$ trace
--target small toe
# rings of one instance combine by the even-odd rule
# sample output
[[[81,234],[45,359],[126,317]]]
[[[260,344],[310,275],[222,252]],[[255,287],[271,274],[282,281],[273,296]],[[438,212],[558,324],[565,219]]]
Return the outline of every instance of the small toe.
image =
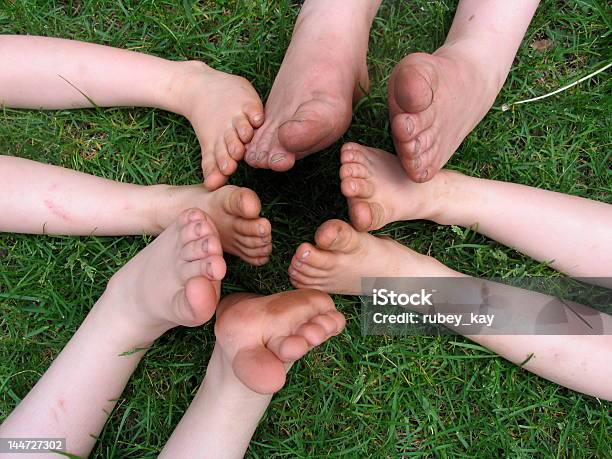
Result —
[[[340,168],[340,173],[339,173],[341,180],[352,177],[353,178],[360,178],[365,179],[371,177],[371,172],[367,167],[362,164],[353,162],[342,164]]]
[[[244,144],[248,144],[252,140],[254,133],[254,129],[249,120],[244,117],[240,116],[235,118],[232,123],[236,134],[240,141]]]
[[[395,140],[403,143],[408,142],[414,138],[415,136],[431,127],[433,123],[433,110],[426,110],[417,114],[408,114],[402,113],[397,115],[392,119],[391,126],[392,133]]]
[[[239,219],[235,220],[233,227],[238,236],[249,238],[255,238],[259,239],[259,246],[261,242],[266,243],[271,242],[271,224],[266,218],[259,218],[257,219]]]
[[[350,178],[341,181],[341,190],[343,195],[348,198],[371,198],[374,193],[374,186],[368,179]]]
[[[314,347],[319,345],[324,342],[327,338],[327,334],[325,330],[321,325],[311,322],[307,322],[299,327],[297,331],[296,330],[296,335],[302,336],[307,342],[310,347]]]
[[[198,221],[199,220],[193,221],[187,224],[181,229],[180,236],[180,243],[184,246],[193,241],[198,240],[202,238],[216,236],[216,230],[208,223],[206,217],[202,220]]]
[[[236,130],[232,128],[225,131],[223,146],[229,159],[224,157],[223,160],[228,162],[228,167],[223,168],[221,164],[219,164],[219,156],[217,156],[217,162],[222,173],[229,175],[234,172],[237,167],[236,161],[239,161],[243,159],[245,152],[245,148],[243,143],[239,138]],[[233,167],[229,168],[232,164],[233,162]]]
[[[221,244],[218,238],[211,236],[189,242],[181,248],[181,258],[186,261],[193,261],[205,258],[211,255],[222,255],[222,249]]]

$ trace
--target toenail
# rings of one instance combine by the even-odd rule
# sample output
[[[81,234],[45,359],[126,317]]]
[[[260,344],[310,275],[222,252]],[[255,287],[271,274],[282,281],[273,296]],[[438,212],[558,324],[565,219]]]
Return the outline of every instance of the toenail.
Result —
[[[355,182],[351,181],[350,184],[351,190],[354,192],[358,191],[357,190],[357,186]]]
[[[421,164],[421,160],[420,157],[418,157],[414,160],[413,161],[413,168],[416,169],[420,168]]]
[[[349,167],[351,166],[347,167],[347,171],[349,176],[351,177],[353,176],[353,172],[351,167]]]
[[[198,213],[196,210],[191,210],[188,214],[188,220],[192,221],[191,220],[196,218]]]
[[[206,265],[206,272],[209,277],[213,277],[213,274],[212,265],[209,261]]]
[[[265,229],[263,225],[262,224],[258,224],[258,231],[260,235],[265,235]]]
[[[413,133],[414,129],[414,125],[411,119],[410,118],[406,118],[406,131],[408,135],[411,135]]]
[[[420,139],[418,137],[415,141],[413,154],[414,152],[415,154],[419,152],[421,145]]]
[[[297,261],[295,265],[298,269],[299,268],[304,264],[301,261]]]
[[[351,151],[349,151],[348,157],[349,161],[354,161],[355,157],[354,153]]]
[[[253,120],[257,123],[262,122],[264,118],[264,115],[260,113],[259,113],[254,116],[253,115]]]
[[[257,158],[257,155],[255,151],[254,151],[250,153],[249,154],[247,159],[251,162],[255,162]]]
[[[271,163],[277,163],[284,160],[285,159],[285,155],[280,153],[277,153],[271,157]]]
[[[428,175],[428,169],[424,169],[426,170],[421,175],[420,180],[423,181],[427,179]]]
[[[241,128],[240,130],[239,128],[239,136],[242,137],[247,137],[248,133],[246,129],[245,128]]]
[[[308,250],[304,252],[301,257],[302,260],[307,258],[310,255],[310,251]]]
[[[195,234],[199,236],[202,230],[202,225],[201,223],[197,223],[195,226]]]
[[[267,151],[263,151],[265,152],[261,152],[257,153],[256,160],[256,162],[260,162],[267,156],[269,152]]]
[[[293,269],[291,269],[289,273],[291,275],[289,276],[294,276],[296,273],[297,272]]]
[[[209,243],[208,239],[206,239],[202,241],[202,249],[203,253],[208,253],[208,249]]]
[[[226,161],[224,161],[221,165],[220,169],[223,170],[225,170],[228,166],[228,162]],[[232,152],[233,154],[233,151]]]

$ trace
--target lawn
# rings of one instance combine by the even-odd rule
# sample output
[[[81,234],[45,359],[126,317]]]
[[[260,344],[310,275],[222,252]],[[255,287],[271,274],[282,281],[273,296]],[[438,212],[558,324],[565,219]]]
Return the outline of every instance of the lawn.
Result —
[[[612,404],[570,391],[528,373],[461,337],[361,337],[357,298],[336,296],[336,304],[348,316],[347,330],[293,366],[287,385],[274,398],[253,439],[247,457],[397,457],[403,456],[558,457],[612,457]],[[173,59],[201,59],[216,68],[248,77],[265,99],[280,65],[298,9],[290,1],[175,1],[165,0],[79,1],[5,0],[0,1],[0,33],[43,35],[79,39],[146,52]],[[317,226],[329,218],[346,218],[346,206],[338,188],[339,149],[343,141],[355,141],[392,151],[386,105],[386,82],[395,63],[409,51],[432,51],[443,42],[457,4],[453,1],[385,0],[371,33],[369,63],[372,91],[356,108],[351,128],[337,144],[300,162],[284,175],[242,166],[230,182],[255,189],[274,230],[274,252],[269,265],[255,269],[230,256],[224,292],[249,291],[272,293],[291,288],[285,270],[298,243],[312,239]],[[0,420],[5,418],[38,379],[73,334],[113,273],[148,243],[150,238],[49,237],[0,234]],[[471,175],[514,182],[612,202],[611,82],[609,70],[556,96],[503,111],[494,108],[466,140],[448,166]],[[186,119],[154,109],[116,109],[45,112],[2,109],[0,113],[0,153],[38,160],[126,182],[186,184],[201,182],[198,142]],[[175,427],[201,382],[214,339],[211,324],[195,329],[176,329],[160,339],[138,368],[101,435],[92,457],[155,457]],[[612,8],[603,0],[544,0],[535,17],[495,106],[546,94],[611,62]],[[476,276],[557,276],[550,268],[471,231],[416,221],[392,224],[380,231],[421,252],[431,254],[454,269]]]

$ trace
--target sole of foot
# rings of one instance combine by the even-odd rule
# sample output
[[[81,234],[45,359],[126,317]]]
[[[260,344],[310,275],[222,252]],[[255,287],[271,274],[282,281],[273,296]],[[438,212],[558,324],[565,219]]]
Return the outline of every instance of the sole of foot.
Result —
[[[435,259],[420,254],[386,237],[379,237],[353,229],[348,223],[338,220],[329,220],[319,227],[315,235],[315,245],[304,243],[299,246],[292,259],[289,269],[290,281],[295,288],[309,288],[335,294],[360,295],[362,291],[361,278],[386,277],[436,277],[444,274],[445,267]]]
[[[190,209],[185,211],[163,232],[149,245],[131,260],[111,278],[104,296],[116,300],[103,303],[117,308],[114,315],[120,322],[132,327],[143,339],[152,341],[171,328],[179,325],[186,326],[198,326],[208,321],[214,315],[220,292],[220,283],[226,272],[219,235],[211,218],[200,209]]]
[[[229,176],[235,172],[238,162],[243,159],[246,145],[253,139],[254,131],[264,123],[264,110],[260,99],[255,89],[245,78],[215,70],[201,62],[191,61],[183,64],[185,69],[178,84],[183,90],[180,96],[183,100],[184,114],[193,126],[202,148],[202,168],[205,179],[204,184],[207,189],[212,191],[225,184]]]
[[[257,130],[247,149],[245,159],[250,166],[257,168],[267,168],[278,171],[285,171],[293,167],[296,160],[330,146],[348,129],[352,115],[353,102],[363,96],[369,87],[366,59],[370,21],[364,12],[363,25],[356,18],[351,2],[337,5],[325,5],[319,1],[320,6],[304,6],[295,27],[292,39],[265,106],[266,119],[262,127]]]
[[[314,290],[295,290],[268,296],[259,296],[251,294],[237,294],[226,297],[219,304],[215,326],[216,339],[226,360],[230,363],[234,373],[242,383],[250,389],[261,394],[273,394],[284,386],[287,372],[291,364],[319,345],[341,332],[345,326],[345,318],[335,307],[330,295]]]
[[[469,54],[458,51],[456,46],[446,46],[437,50],[434,54],[416,53],[406,56],[395,68],[389,80],[388,97],[392,132],[396,150],[409,177],[416,182],[424,182],[431,179],[444,166],[466,137],[488,112],[493,104],[501,85],[495,81],[492,73],[473,62]]]
[[[225,252],[238,256],[250,265],[261,266],[268,262],[272,249],[272,236],[270,223],[267,219],[260,217],[261,203],[256,193],[252,190],[231,185],[226,185],[210,193],[201,186],[165,187],[161,188],[162,196],[156,201],[168,203],[158,206],[156,219],[158,227],[165,228],[182,209],[193,207],[201,208],[210,215],[219,233],[222,246]]]
[[[410,179],[402,168],[398,157],[378,149],[366,147],[355,143],[349,143],[342,146],[340,176],[342,193],[347,198],[351,223],[359,231],[370,231],[379,229],[392,222],[397,221],[423,219],[438,221],[446,198],[450,194],[449,178],[454,173],[442,170],[431,180],[425,183],[416,183]]]

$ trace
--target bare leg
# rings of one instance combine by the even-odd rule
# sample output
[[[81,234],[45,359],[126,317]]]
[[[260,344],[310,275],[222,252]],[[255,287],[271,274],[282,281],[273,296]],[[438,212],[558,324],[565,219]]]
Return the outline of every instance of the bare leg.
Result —
[[[295,26],[292,39],[266,104],[266,122],[257,131],[252,141],[247,147],[246,160],[251,166],[282,171],[290,169],[296,160],[325,148],[337,140],[347,129],[351,120],[353,100],[361,97],[369,85],[366,61],[370,27],[381,0],[306,0]]]
[[[314,288],[330,293],[351,294],[356,295],[361,294],[361,279],[367,277],[462,277],[463,275],[445,266],[433,258],[419,254],[391,239],[376,237],[368,233],[358,232],[346,223],[338,220],[331,220],[321,225],[315,236],[316,245],[305,243],[299,246],[289,269],[292,284],[298,288]],[[612,401],[612,386],[608,383],[612,377],[612,335],[548,335],[544,336],[530,335],[469,335],[468,338],[487,347],[516,364],[530,360],[522,367],[541,376],[571,389]],[[612,317],[601,313],[601,320],[606,323],[606,328],[612,327]],[[522,313],[523,302],[510,303],[512,308]]]
[[[377,229],[393,221],[427,219],[443,224],[470,227],[476,231],[543,262],[549,262],[553,268],[575,277],[609,277],[612,257],[612,205],[604,203],[516,184],[475,178],[444,170],[428,183],[417,184],[402,176],[397,157],[383,151],[351,143],[343,147],[341,158],[343,164],[341,168],[342,192],[348,198],[351,220],[357,229],[363,231]]]
[[[220,283],[225,271],[218,234],[209,217],[200,210],[192,209],[185,212],[151,244],[134,258],[111,279],[104,294],[94,306],[82,325],[41,379],[0,427],[0,437],[43,437],[66,438],[69,452],[82,456],[88,455],[129,378],[149,346],[166,331],[178,325],[197,326],[209,320],[214,313],[219,296]]]
[[[421,182],[431,179],[446,163],[472,129],[476,126],[489,110],[504,83],[521,41],[538,5],[540,0],[461,0],[450,31],[444,45],[432,54],[416,53],[406,56],[395,68],[389,82],[389,106],[395,146],[404,168],[413,181]]]
[[[161,457],[178,458],[242,458],[252,435],[271,398],[271,393],[280,389],[284,385],[286,372],[295,360],[300,358],[307,352],[343,330],[345,323],[344,317],[335,308],[330,296],[313,290],[286,292],[266,297],[248,294],[232,295],[223,299],[218,308],[215,329],[217,340],[203,383],[195,398],[162,452]]]
[[[0,181],[3,185],[0,206],[0,231],[42,234],[97,235],[121,235],[158,234],[171,224],[183,210],[193,207],[201,208],[211,215],[220,233],[224,250],[240,257],[252,264],[259,265],[267,263],[271,248],[271,228],[268,220],[259,216],[261,206],[258,196],[251,190],[228,185],[212,192],[199,185],[174,187],[164,185],[142,186],[111,181],[71,170],[14,157],[0,156]]]
[[[244,155],[244,145],[252,139],[254,130],[263,123],[263,113],[260,99],[248,81],[243,78],[217,71],[200,62],[174,62],[143,54],[89,43],[44,37],[0,35],[0,60],[3,66],[0,76],[0,105],[18,108],[52,109],[92,107],[92,103],[100,107],[123,106],[156,107],[183,115],[192,123],[202,147],[202,164],[207,188],[213,190],[223,185]]]

